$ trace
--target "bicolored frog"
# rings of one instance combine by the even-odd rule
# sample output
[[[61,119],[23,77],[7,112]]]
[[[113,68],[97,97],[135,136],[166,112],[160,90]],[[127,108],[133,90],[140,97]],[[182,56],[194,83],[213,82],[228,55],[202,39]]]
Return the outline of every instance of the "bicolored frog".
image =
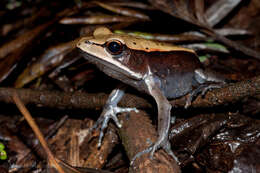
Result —
[[[205,71],[195,52],[193,50],[164,43],[144,39],[124,34],[113,34],[108,28],[102,27],[96,29],[92,37],[85,37],[80,40],[77,45],[87,60],[95,64],[102,71],[107,75],[150,95],[154,98],[157,104],[158,112],[158,137],[157,141],[144,151],[141,151],[133,158],[131,163],[140,156],[145,153],[150,153],[150,156],[153,156],[154,152],[161,147],[177,161],[178,160],[173,153],[169,142],[168,135],[171,119],[171,110],[172,106],[168,100],[180,97],[190,93],[190,95],[185,107],[187,107],[191,104],[192,98],[201,92],[205,93],[208,89],[217,88],[225,81],[211,73]],[[116,106],[124,94],[124,90],[118,88],[112,91],[100,117],[93,128],[100,127],[99,146],[101,145],[102,138],[104,134],[103,132],[112,117],[116,124],[120,129],[121,125],[116,115],[121,112],[138,111],[134,108],[123,108]]]

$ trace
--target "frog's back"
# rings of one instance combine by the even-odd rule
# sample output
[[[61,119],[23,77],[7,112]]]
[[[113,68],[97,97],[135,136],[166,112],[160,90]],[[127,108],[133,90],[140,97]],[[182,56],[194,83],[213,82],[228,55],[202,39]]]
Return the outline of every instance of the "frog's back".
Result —
[[[194,71],[199,68],[203,68],[196,54],[191,52],[183,51],[173,51],[171,52],[156,52],[150,53],[149,64],[151,70],[155,76],[156,81],[160,84],[160,87],[164,94],[167,98],[172,99],[185,95],[193,89],[198,86],[198,84],[194,77]]]

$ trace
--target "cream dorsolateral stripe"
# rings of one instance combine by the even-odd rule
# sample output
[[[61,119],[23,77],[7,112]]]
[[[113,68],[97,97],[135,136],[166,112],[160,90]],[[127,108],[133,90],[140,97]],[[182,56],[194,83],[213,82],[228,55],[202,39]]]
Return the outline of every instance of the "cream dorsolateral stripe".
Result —
[[[128,48],[136,50],[141,50],[146,52],[159,51],[164,51],[162,52],[171,51],[184,51],[192,53],[196,53],[191,49],[185,48],[166,43],[159,42],[145,39],[138,37],[133,36],[124,34],[116,34],[111,32],[108,28],[104,27],[99,27],[101,28],[97,28],[94,32],[93,37],[89,37],[81,38],[83,39],[79,42],[79,46],[82,41],[86,41],[87,40],[91,43],[99,44],[103,44],[111,40],[117,40],[126,45]]]

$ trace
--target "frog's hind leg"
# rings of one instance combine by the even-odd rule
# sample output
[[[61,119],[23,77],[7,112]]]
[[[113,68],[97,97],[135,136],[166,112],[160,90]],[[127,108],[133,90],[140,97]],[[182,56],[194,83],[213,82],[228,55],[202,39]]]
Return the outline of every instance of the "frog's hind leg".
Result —
[[[90,132],[95,129],[99,128],[100,126],[100,132],[98,144],[98,147],[100,147],[104,134],[104,130],[107,128],[109,120],[112,119],[113,119],[117,126],[121,129],[122,125],[119,121],[117,117],[117,116],[118,113],[127,112],[133,111],[137,112],[139,111],[135,108],[122,108],[117,106],[118,102],[120,101],[124,94],[124,90],[122,89],[114,89],[109,96],[109,97],[99,118],[95,124],[91,127]]]
[[[211,71],[206,71],[200,68],[194,71],[195,73],[194,77],[196,81],[199,85],[196,89],[191,92],[187,100],[186,101],[185,108],[188,108],[191,104],[191,103],[196,96],[200,93],[201,93],[203,97],[206,93],[208,91],[212,89],[219,88],[223,87],[224,84],[226,84],[226,80],[223,78],[217,75]]]
[[[219,88],[223,87],[223,84],[203,84],[201,85],[197,88],[192,91],[188,97],[186,101],[185,106],[184,108],[187,109],[190,105],[191,107],[191,104],[194,98],[196,98],[201,92],[202,97],[203,96],[209,91],[213,89]]]

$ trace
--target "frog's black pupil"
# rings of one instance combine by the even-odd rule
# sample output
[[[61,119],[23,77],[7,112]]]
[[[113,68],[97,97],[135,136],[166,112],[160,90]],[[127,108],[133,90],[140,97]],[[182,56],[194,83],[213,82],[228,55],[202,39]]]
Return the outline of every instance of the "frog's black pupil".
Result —
[[[120,53],[121,49],[121,44],[117,42],[111,42],[108,44],[108,48],[110,52],[115,54]]]

